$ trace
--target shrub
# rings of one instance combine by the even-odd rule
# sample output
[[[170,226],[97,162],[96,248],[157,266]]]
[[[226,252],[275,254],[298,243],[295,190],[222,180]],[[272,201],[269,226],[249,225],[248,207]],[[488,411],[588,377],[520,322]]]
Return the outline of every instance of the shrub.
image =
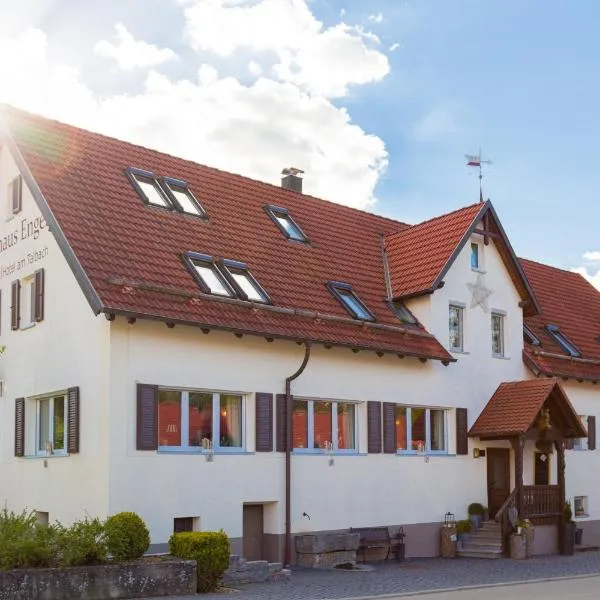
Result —
[[[101,564],[106,561],[107,548],[104,522],[97,518],[89,519],[87,517],[83,520],[77,521],[67,528],[59,524],[56,525],[58,535],[56,544],[57,548],[59,566],[77,566]]]
[[[468,514],[471,515],[483,515],[485,511],[485,507],[480,503],[471,503],[468,507]]]
[[[457,533],[460,534],[466,534],[470,533],[471,529],[471,522],[467,520],[462,520],[457,522]]]
[[[216,589],[223,574],[229,565],[230,549],[229,541],[224,531],[218,532],[190,532],[174,533],[169,540],[170,553],[176,557],[197,560],[197,591],[205,593],[210,592]]]
[[[149,532],[144,522],[136,513],[130,512],[121,512],[108,518],[105,524],[106,539],[108,551],[116,562],[139,559],[148,549],[150,542]]]

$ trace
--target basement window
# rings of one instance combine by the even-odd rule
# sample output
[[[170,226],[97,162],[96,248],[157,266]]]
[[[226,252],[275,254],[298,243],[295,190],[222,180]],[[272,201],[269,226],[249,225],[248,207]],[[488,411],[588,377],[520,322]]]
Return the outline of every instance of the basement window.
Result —
[[[577,349],[566,337],[565,335],[560,332],[560,328],[555,325],[550,324],[546,325],[546,329],[550,334],[556,343],[568,354],[572,357],[580,357],[581,353]]]
[[[187,264],[203,292],[220,296],[229,297],[234,296],[234,291],[218,267],[214,262],[211,256],[190,252],[186,254],[185,259]]]
[[[266,303],[270,301],[266,292],[250,272],[246,264],[241,262],[227,260],[223,260],[221,263],[224,271],[229,277],[231,283],[237,294],[241,299],[256,302]]]
[[[417,320],[411,312],[402,302],[398,301],[389,301],[389,305],[392,310],[398,319],[404,324],[408,324],[413,325],[417,324]]]
[[[528,343],[536,346],[540,346],[541,345],[540,341],[536,335],[525,325],[523,327],[523,337],[524,341]]]
[[[154,206],[171,209],[171,203],[160,186],[160,185],[152,172],[142,170],[133,168],[127,168],[126,173],[134,188],[140,196],[144,203]]]
[[[185,181],[166,177],[163,179],[164,187],[174,205],[184,213],[205,218],[207,215],[199,202],[194,195]]]
[[[375,317],[373,314],[359,298],[353,290],[351,285],[345,283],[334,281],[329,281],[326,286],[334,296],[354,318],[365,321],[374,321]]]
[[[271,205],[268,205],[264,207],[269,216],[287,238],[291,240],[306,243],[308,239],[301,229],[290,215],[287,209]]]

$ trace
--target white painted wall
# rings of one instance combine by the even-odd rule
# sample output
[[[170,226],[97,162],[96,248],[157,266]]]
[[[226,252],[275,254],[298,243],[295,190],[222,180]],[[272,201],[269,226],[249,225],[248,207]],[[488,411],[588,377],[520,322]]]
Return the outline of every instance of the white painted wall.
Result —
[[[108,505],[106,433],[108,428],[109,328],[105,320],[94,316],[53,236],[45,226],[38,234],[27,236],[27,223],[41,217],[40,211],[25,184],[23,190],[23,210],[17,215],[8,219],[7,185],[19,172],[5,145],[0,151],[0,240],[14,234],[16,242],[0,252],[1,329],[0,342],[7,349],[0,356],[0,378],[5,381],[4,396],[0,398],[0,502],[15,510],[26,508],[50,513],[50,519],[68,523],[89,514],[106,514]],[[81,452],[77,455],[44,458],[36,457],[16,458],[14,454],[15,398],[65,390],[72,386],[80,386],[81,438]],[[11,281],[30,274],[42,266],[45,270],[45,319],[26,330],[10,331]],[[28,453],[33,453],[35,421],[35,403],[32,399],[27,405],[26,431]]]

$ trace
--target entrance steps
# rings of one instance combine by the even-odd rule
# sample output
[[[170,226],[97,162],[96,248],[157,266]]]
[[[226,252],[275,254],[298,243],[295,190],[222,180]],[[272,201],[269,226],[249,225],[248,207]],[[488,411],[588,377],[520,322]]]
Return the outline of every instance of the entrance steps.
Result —
[[[221,583],[225,585],[235,583],[257,583],[269,581],[286,581],[290,579],[292,572],[288,569],[284,569],[281,563],[271,563],[265,560],[248,561],[238,555],[231,555],[229,568],[224,574]]]
[[[502,558],[502,534],[501,525],[493,521],[485,521],[480,528],[471,532],[469,539],[463,546],[457,549],[457,556],[462,557],[495,559]]]

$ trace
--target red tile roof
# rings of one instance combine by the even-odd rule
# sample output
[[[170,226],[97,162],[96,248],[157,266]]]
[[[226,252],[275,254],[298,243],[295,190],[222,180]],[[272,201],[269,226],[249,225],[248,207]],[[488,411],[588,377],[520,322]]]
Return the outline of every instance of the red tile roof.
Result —
[[[470,227],[485,207],[485,204],[478,203],[435,218],[386,236],[386,244],[393,297],[406,297],[432,291],[435,282]]]
[[[600,381],[600,292],[578,274],[528,260],[520,259],[521,265],[533,287],[542,310],[538,316],[525,318],[525,323],[540,341],[540,347],[526,342],[524,352],[526,364],[536,373],[587,380]],[[545,329],[548,324],[558,325],[561,333],[581,352],[581,358],[571,358]]]
[[[586,433],[566,394],[556,379],[536,379],[530,380],[502,383],[494,393],[470,430],[469,435],[473,437],[507,437],[525,434],[534,423],[540,410],[548,398],[554,393],[572,430],[570,434],[573,437],[584,437]]]
[[[420,327],[403,327],[385,302],[386,290],[381,245],[383,236],[409,227],[402,223],[286,190],[5,107],[4,115],[9,132],[33,178],[29,186],[39,186],[43,198],[37,198],[41,209],[46,202],[60,229],[55,235],[63,234],[100,300],[98,311],[142,316],[274,337],[281,337],[445,360],[454,360],[435,339]],[[279,312],[247,303],[220,301],[202,295],[180,258],[188,250],[245,262],[277,306],[288,310]],[[131,166],[187,181],[209,215],[208,221],[144,205],[123,171]],[[351,321],[344,309],[325,287],[328,279],[348,282],[377,318],[375,326]],[[287,241],[262,207],[267,203],[285,207],[312,241],[306,245]]]

